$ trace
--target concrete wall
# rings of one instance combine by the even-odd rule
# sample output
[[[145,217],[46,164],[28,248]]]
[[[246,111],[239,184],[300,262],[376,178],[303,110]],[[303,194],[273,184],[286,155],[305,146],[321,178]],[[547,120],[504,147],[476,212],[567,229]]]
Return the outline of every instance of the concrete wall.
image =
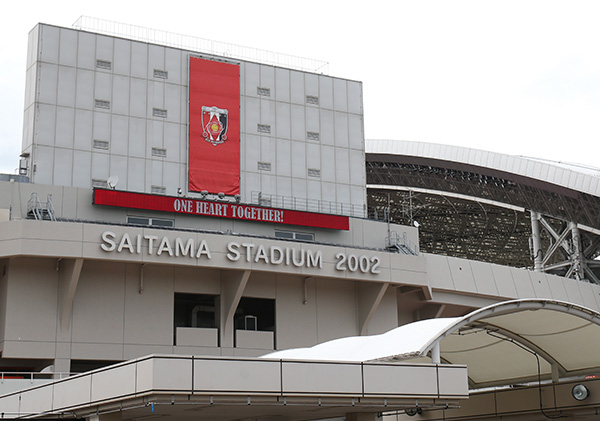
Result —
[[[188,56],[193,52],[41,24],[30,32],[25,103],[23,152],[30,153],[30,175],[33,183],[90,188],[93,180],[105,181],[111,174],[119,177],[119,188],[124,190],[150,192],[152,186],[164,187],[168,195],[176,195],[178,187],[186,191],[187,139]],[[243,201],[249,201],[253,192],[329,202],[352,204],[360,211],[366,202],[362,90],[362,83],[337,78],[242,61],[240,67],[241,141],[241,188]],[[152,156],[152,147],[166,149],[166,157]],[[168,110],[165,118],[153,116],[153,108]],[[96,100],[110,101],[109,109],[96,107]],[[94,141],[108,142],[108,149],[94,148]],[[271,126],[271,133],[258,132],[258,124]],[[97,67],[97,59],[110,63],[111,69]],[[269,163],[272,170],[258,170],[258,162]],[[167,78],[156,78],[155,70],[169,73]],[[308,169],[320,170],[320,176],[308,176]],[[259,88],[269,89],[269,96],[259,95]],[[318,141],[308,137],[308,132],[319,134]],[[307,96],[319,99],[317,105],[307,101]]]

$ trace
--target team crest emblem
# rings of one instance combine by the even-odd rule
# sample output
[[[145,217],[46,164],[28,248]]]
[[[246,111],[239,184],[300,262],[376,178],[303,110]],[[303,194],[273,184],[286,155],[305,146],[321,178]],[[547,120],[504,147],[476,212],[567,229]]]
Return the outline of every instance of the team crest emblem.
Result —
[[[202,106],[202,115],[201,117],[202,121],[203,135],[204,139],[215,146],[223,143],[227,140],[228,114],[228,110],[215,107]]]

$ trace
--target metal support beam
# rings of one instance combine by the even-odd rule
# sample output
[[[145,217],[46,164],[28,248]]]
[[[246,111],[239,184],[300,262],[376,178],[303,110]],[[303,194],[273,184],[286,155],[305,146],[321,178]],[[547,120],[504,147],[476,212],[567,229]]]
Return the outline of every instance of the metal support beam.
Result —
[[[360,335],[367,335],[368,327],[370,321],[377,310],[389,286],[389,283],[375,284],[377,283],[364,283],[359,285],[359,311]]]
[[[532,231],[532,253],[534,261],[534,271],[539,272],[543,271],[543,255],[541,242],[539,222],[541,215],[537,212],[530,211]]]
[[[72,308],[76,290],[79,280],[84,259],[79,258],[77,259],[64,259],[60,261],[58,268],[59,268],[60,300],[60,327],[62,331],[68,330],[70,326],[70,321]]]

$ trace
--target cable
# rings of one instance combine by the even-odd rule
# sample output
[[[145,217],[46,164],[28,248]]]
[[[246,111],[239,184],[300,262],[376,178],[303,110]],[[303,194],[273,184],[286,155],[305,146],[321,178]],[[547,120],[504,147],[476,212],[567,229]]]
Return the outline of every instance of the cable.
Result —
[[[543,407],[542,394],[541,375],[541,371],[540,360],[538,354],[528,349],[522,345],[510,338],[502,337],[504,336],[495,335],[493,331],[489,330],[485,330],[487,334],[497,339],[507,341],[517,346],[523,350],[535,356],[537,363],[538,385],[539,399],[539,403],[540,411],[547,419],[552,419],[569,418],[564,415],[553,416],[546,414]]]

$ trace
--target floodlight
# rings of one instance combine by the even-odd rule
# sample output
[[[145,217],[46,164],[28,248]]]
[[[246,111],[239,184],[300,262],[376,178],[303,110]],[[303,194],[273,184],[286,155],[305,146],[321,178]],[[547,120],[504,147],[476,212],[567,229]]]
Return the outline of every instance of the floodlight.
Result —
[[[589,391],[586,386],[585,386],[581,384],[576,384],[572,389],[572,397],[578,401],[582,401],[586,399],[589,395]]]

